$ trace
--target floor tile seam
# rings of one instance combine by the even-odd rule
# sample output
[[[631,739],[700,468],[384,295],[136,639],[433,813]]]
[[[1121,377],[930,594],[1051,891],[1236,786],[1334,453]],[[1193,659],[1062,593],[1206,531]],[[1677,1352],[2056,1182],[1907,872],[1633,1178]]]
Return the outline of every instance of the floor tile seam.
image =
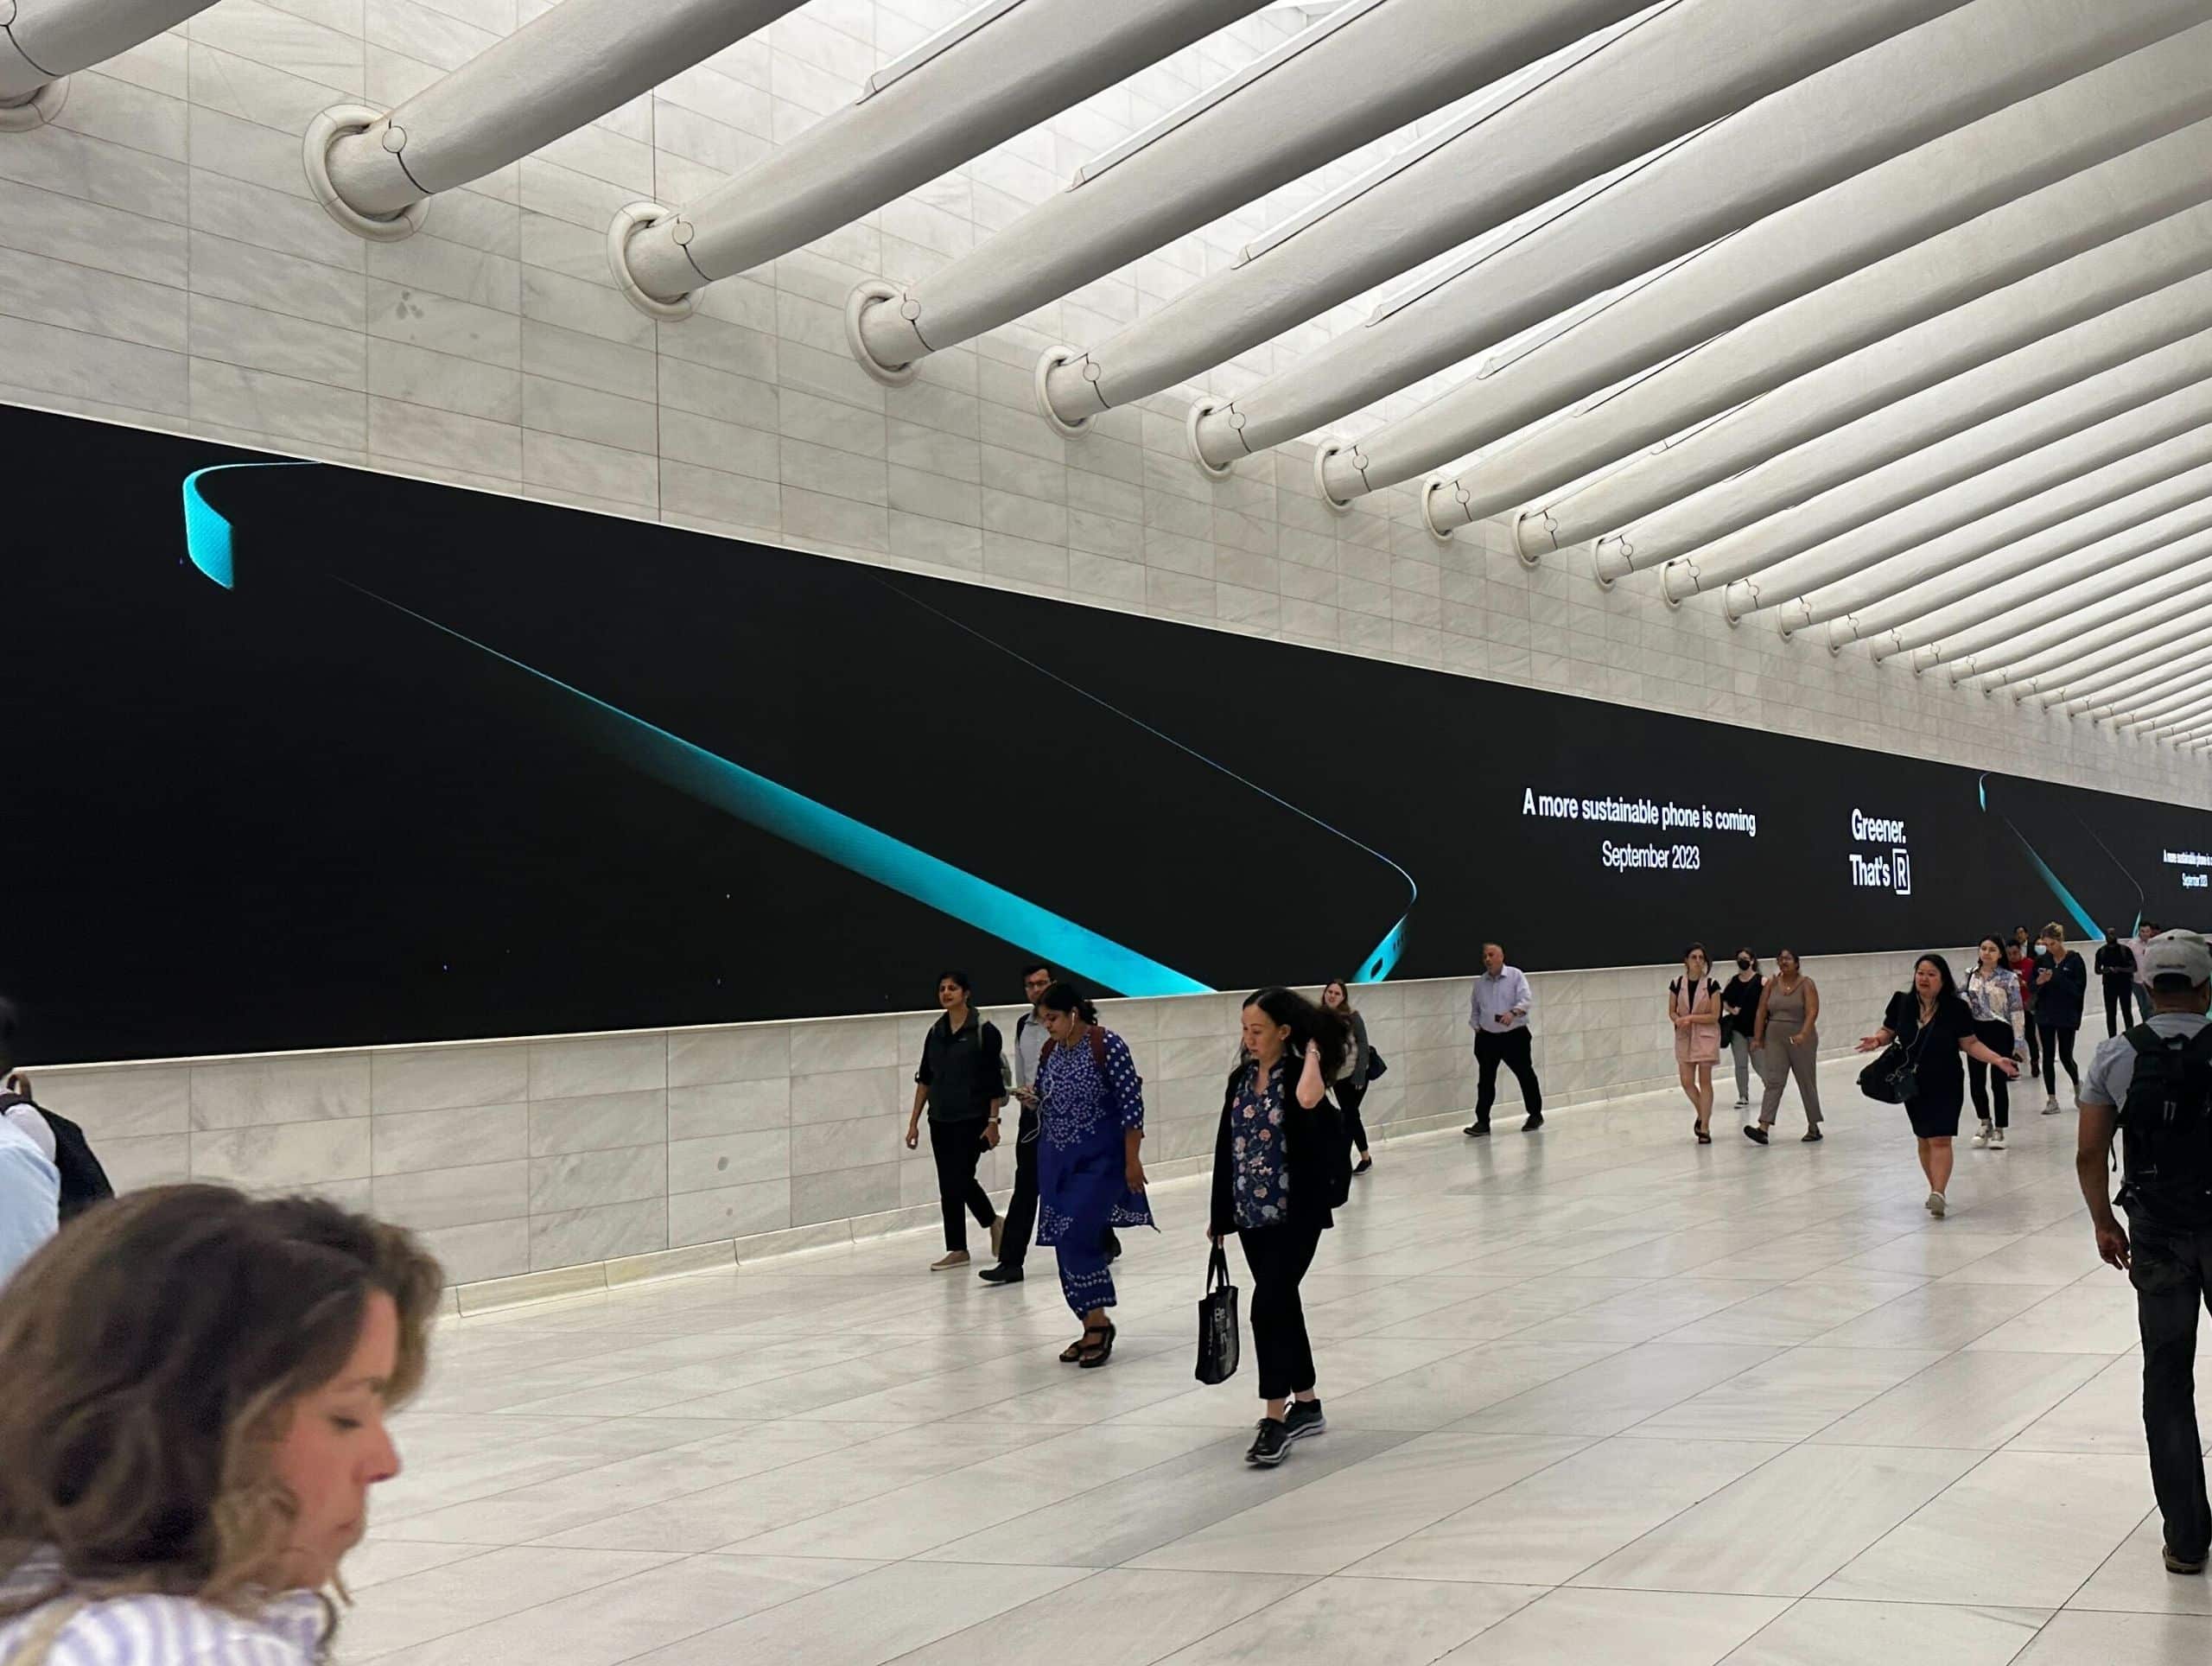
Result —
[[[648,1648],[621,1655],[617,1660],[607,1663],[607,1666],[623,1666],[623,1663],[640,1658],[665,1649],[730,1626],[745,1624],[760,1616],[769,1613],[809,1597],[835,1589],[879,1571],[892,1563],[879,1559],[844,1558],[839,1560],[871,1562],[868,1566],[840,1580],[768,1603],[734,1619],[709,1624],[680,1637],[663,1637]],[[717,1553],[681,1553],[675,1561],[662,1566],[673,1566],[701,1555],[713,1555]],[[658,1572],[659,1568],[641,1570],[625,1578],[640,1577],[643,1574]],[[502,1617],[509,1620],[534,1610],[519,1610],[518,1614]],[[501,1624],[499,1620],[480,1623],[486,1626]],[[540,1604],[537,1607],[550,1607],[551,1604]]]
[[[1170,1428],[1203,1428],[1212,1431],[1217,1437],[1216,1440],[1203,1442],[1184,1453],[1164,1458],[1109,1479],[1092,1484],[1065,1497],[1042,1503],[1002,1520],[959,1532],[938,1544],[922,1546],[899,1557],[880,1559],[887,1561],[913,1561],[964,1537],[1001,1527],[1042,1510],[1057,1510],[1103,1488],[1125,1484],[1154,1470],[1184,1460],[1193,1452],[1204,1451],[1211,1445],[1231,1446],[1238,1437],[1237,1432],[1219,1430],[1211,1425],[1178,1425],[1163,1426]],[[912,1486],[927,1485],[961,1473],[998,1458],[1011,1455],[1009,1452],[987,1454],[974,1460],[909,1480],[901,1481],[880,1491],[843,1501],[823,1510],[803,1515],[739,1540],[734,1540],[710,1551],[693,1554],[731,1555],[766,1554],[759,1552],[747,1553],[739,1548],[751,1540],[813,1522],[823,1517],[865,1504],[877,1504],[893,1494]],[[1053,1432],[1012,1450],[1016,1453],[1042,1444],[1060,1435],[1103,1427],[1098,1421],[1088,1424],[1074,1425],[1032,1425],[1024,1427],[1050,1429]],[[879,1438],[887,1440],[903,1431],[898,1431]],[[816,1558],[825,1560],[845,1559],[830,1555]],[[839,1450],[850,1451],[868,1442]],[[1058,1564],[1036,1564],[1053,1567]]]
[[[1774,1443],[1745,1441],[1742,1444],[1772,1444],[1775,1449],[1751,1467],[1681,1507],[1667,1517],[1601,1555],[1559,1582],[1556,1589],[1566,1589],[1597,1567],[1674,1523],[1707,1502],[1779,1460],[1801,1442]],[[1761,1593],[1727,1593],[1713,1594],[1758,1594]],[[1622,1588],[1625,1587],[1581,1587],[1586,1588]]]
[[[1850,1566],[1871,1554],[1974,1476],[2002,1451],[2002,1447],[1981,1452],[1955,1478],[1902,1517],[1828,1575],[1808,1594],[1809,1598]],[[1891,1599],[1875,1598],[1859,1599],[1840,1598],[1833,1599],[1879,1601]],[[1961,1603],[1955,1605],[1930,1605],[1927,1606],[1986,1606],[1990,1605]],[[1940,1450],[1975,1450],[1958,1448],[1936,1448]]]
[[[665,1414],[671,1407],[696,1404],[707,1400],[805,1376],[813,1371],[870,1357],[866,1349],[845,1359],[804,1366],[726,1388],[709,1390],[694,1396],[672,1401],[651,1411],[602,1415],[601,1421],[623,1421],[632,1417],[648,1418]],[[912,1380],[915,1384],[933,1377],[1010,1358],[1026,1350],[1015,1346],[982,1359],[971,1359],[941,1370],[927,1372]],[[650,1371],[565,1392],[580,1394],[640,1381],[664,1373]],[[563,1415],[531,1413],[527,1408],[535,1402],[524,1402],[495,1409],[486,1415]],[[852,1396],[849,1399],[862,1399],[884,1390],[872,1388],[866,1394]],[[848,1402],[831,1401],[809,1410],[824,1409]],[[915,1333],[932,1338],[944,1334],[940,1331]],[[567,1397],[565,1394],[544,1397],[549,1400]],[[762,1419],[754,1421],[783,1421],[779,1419]]]
[[[1163,1458],[1109,1479],[1099,1481],[1063,1497],[1047,1501],[1023,1510],[999,1522],[988,1523],[982,1527],[967,1529],[937,1544],[924,1546],[894,1560],[901,1561],[917,1561],[924,1557],[931,1557],[930,1565],[935,1565],[938,1559],[931,1554],[976,1534],[995,1530],[1045,1510],[1058,1510],[1090,1495],[1106,1489],[1140,1481],[1154,1472],[1189,1459],[1196,1453],[1205,1452],[1216,1446],[1231,1449],[1242,1436],[1242,1432],[1221,1430],[1211,1425],[1166,1425],[1169,1428],[1205,1428],[1216,1436],[1214,1440],[1204,1441],[1183,1453]],[[1344,1472],[1338,1469],[1332,1469],[1282,1488],[1248,1508],[1255,1509]],[[1379,1457],[1419,1437],[1395,1431],[1365,1431],[1371,1434],[1400,1436],[1369,1457]],[[1111,1568],[1124,1568],[1139,1557],[1152,1554],[1165,1546],[1154,1545],[1118,1562],[1091,1569],[1098,1573]],[[958,1562],[957,1559],[945,1558],[957,1565],[1001,1567],[1009,1564],[978,1562],[975,1563]],[[1012,1564],[1017,1566],[1086,1566],[1083,1564],[1039,1563],[1035,1564]],[[1238,1510],[1218,1519],[1224,1522],[1247,1512]],[[1210,1523],[1193,1531],[1204,1531],[1218,1523]],[[715,1554],[741,1554],[733,1548]],[[887,1495],[879,1494],[874,1496],[879,1499]],[[1101,1426],[1094,1424],[1082,1427],[1095,1428]],[[1368,1461],[1363,1458],[1355,1462]]]
[[[808,1453],[736,1477],[728,1478],[627,1510],[618,1510],[598,1520],[610,1520],[644,1510],[656,1508],[741,1481],[751,1481],[801,1464],[823,1458],[854,1452],[882,1440],[889,1440],[911,1431],[907,1429],[893,1429],[855,1441],[850,1441],[824,1452]],[[546,1482],[576,1478],[612,1465],[590,1466],[560,1475],[543,1478],[541,1481],[527,1483],[521,1486],[452,1502],[420,1513],[426,1516],[449,1509],[491,1503]],[[541,1536],[537,1538],[518,1542],[520,1546],[537,1548],[569,1548],[547,1542],[550,1539],[580,1529],[565,1528],[557,1530],[556,1534]],[[750,1427],[756,1428],[768,1423],[795,1421],[789,1419],[768,1419],[765,1420],[751,1420]],[[721,1434],[704,1437],[709,1440],[728,1437],[743,1431],[723,1431]],[[677,1555],[711,1554],[705,1552],[683,1552]],[[655,1449],[658,1453],[679,1448],[666,1447]],[[594,1523],[584,1523],[578,1527],[590,1527]],[[655,1454],[649,1453],[634,1455],[647,1456]],[[403,1517],[402,1521],[418,1518]],[[617,1459],[616,1463],[629,1461]],[[602,1421],[613,1421],[620,1420],[608,1419]]]
[[[898,1662],[911,1659],[917,1655],[964,1635],[1033,1603],[1052,1601],[1109,1571],[1116,1571],[1122,1565],[1117,1564],[1112,1568],[1094,1568],[1086,1570],[1084,1577],[996,1615],[986,1617],[880,1663],[879,1666],[897,1666]],[[1150,1666],[1203,1643],[1251,1617],[1246,1614],[1221,1623],[1198,1636],[1186,1638],[1168,1647],[1162,1652],[1146,1656],[1141,1663],[1130,1660],[1124,1666]],[[1299,1585],[1277,1600],[1287,1600],[1319,1582],[1319,1578],[1301,1577]],[[960,1564],[955,1566],[988,1566],[1003,1568],[1004,1564]],[[1058,1564],[1036,1564],[1046,1567],[1064,1566]]]
[[[394,1649],[353,1657],[365,1662],[447,1638],[480,1627],[500,1624],[571,1597],[601,1590],[618,1583],[685,1561],[690,1553],[621,1552],[624,1555],[651,1555],[658,1558],[651,1566],[632,1567],[570,1587],[550,1602],[531,1604],[507,1613],[438,1631]],[[479,1558],[463,1558],[461,1562],[444,1566],[462,1566]],[[442,1567],[423,1571],[429,1573],[443,1572]],[[538,1548],[509,1546],[499,1548]],[[391,1581],[394,1586],[404,1580]]]
[[[1395,1548],[1404,1543],[1521,1485],[1535,1480],[1601,1445],[1610,1437],[1577,1435],[1529,1438],[1573,1440],[1580,1444],[1546,1464],[1469,1499],[1382,1545],[1368,1550],[1319,1576],[1323,1578],[1350,1577],[1391,1579],[1401,1577],[1385,1574],[1351,1574],[1348,1570]],[[1545,1580],[1495,1580],[1434,1581],[1431,1583],[1519,1585],[1549,1585],[1554,1591],[1560,1587]],[[1411,1440],[1427,1438],[1415,1434]]]
[[[2145,1521],[2161,1513],[2155,1502],[2126,1532],[2113,1548],[2058,1607],[2052,1616],[2074,1609],[2076,1600],[2105,1570],[2127,1551],[2132,1542]],[[2084,1605],[2080,1612],[2158,1613],[2167,1612],[2135,1609],[2103,1609]],[[2163,1527],[2160,1537],[2164,1549]]]

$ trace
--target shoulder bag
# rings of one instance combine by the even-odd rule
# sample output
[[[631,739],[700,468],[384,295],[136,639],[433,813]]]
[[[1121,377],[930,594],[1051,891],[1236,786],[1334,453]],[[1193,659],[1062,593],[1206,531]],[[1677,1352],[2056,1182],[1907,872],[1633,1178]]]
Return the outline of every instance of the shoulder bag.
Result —
[[[1241,1350],[1237,1290],[1231,1281],[1224,1247],[1217,1242],[1210,1255],[1205,1291],[1198,1304],[1198,1339],[1195,1377],[1201,1384],[1216,1385],[1229,1380],[1237,1371]]]

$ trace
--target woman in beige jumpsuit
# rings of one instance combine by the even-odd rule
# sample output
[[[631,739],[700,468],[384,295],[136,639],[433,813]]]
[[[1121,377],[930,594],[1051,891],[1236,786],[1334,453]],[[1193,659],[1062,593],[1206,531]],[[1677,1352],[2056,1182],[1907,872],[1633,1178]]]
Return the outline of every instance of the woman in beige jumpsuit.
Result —
[[[1753,1046],[1764,1089],[1758,1124],[1745,1126],[1745,1135],[1757,1144],[1766,1144],[1788,1080],[1794,1074],[1808,1125],[1802,1142],[1816,1142],[1823,1137],[1816,1075],[1818,1039],[1816,1028],[1820,1003],[1816,984],[1803,975],[1796,952],[1785,949],[1777,955],[1777,975],[1765,984],[1755,1020]]]

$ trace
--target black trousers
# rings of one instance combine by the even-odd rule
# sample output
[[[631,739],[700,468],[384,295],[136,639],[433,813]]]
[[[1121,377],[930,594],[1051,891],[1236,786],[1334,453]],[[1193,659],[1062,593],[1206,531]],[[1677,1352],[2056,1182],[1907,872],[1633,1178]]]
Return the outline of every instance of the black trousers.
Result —
[[[972,1211],[978,1223],[987,1228],[997,1219],[996,1212],[976,1174],[983,1150],[984,1121],[931,1122],[928,1127],[944,1217],[945,1245],[949,1253],[967,1250],[965,1211]]]
[[[1352,1147],[1363,1155],[1369,1150],[1367,1135],[1360,1114],[1360,1106],[1368,1090],[1364,1085],[1356,1085],[1348,1079],[1338,1081],[1333,1089],[1334,1097],[1341,1111]]]
[[[1475,1050],[1478,1068],[1478,1088],[1475,1117],[1477,1126],[1487,1125],[1495,1098],[1497,1072],[1501,1062],[1510,1071],[1519,1084],[1528,1115],[1535,1116],[1541,1113],[1541,1091],[1532,1062],[1532,1035],[1525,1027],[1502,1033],[1478,1030]]]
[[[2001,1071],[1996,1071],[1982,1061],[1970,1058],[1966,1061],[1969,1091],[1979,1120],[1992,1121],[1992,1099],[1994,1105],[1993,1122],[1996,1128],[2009,1128],[2009,1082]],[[2004,1057],[2010,1057],[2014,1037],[2009,1022],[1992,1021],[1976,1024],[1976,1036],[1986,1046]]]
[[[2041,1074],[2041,1029],[2031,1010],[2022,1029],[2029,1076],[2032,1078]]]
[[[2081,1078],[2074,1055],[2074,1040],[2076,1032],[2074,1028],[2056,1029],[2039,1025],[2042,1046],[2042,1075],[2048,1094],[2055,1097],[2057,1067],[2062,1065],[2075,1091],[2078,1093]]]
[[[2133,1025],[2132,1013],[2134,985],[2131,977],[2107,978],[2103,982],[2104,1017],[2109,1039]]]
[[[1023,1267],[1027,1250],[1033,1237],[1039,1204],[1038,1155],[1039,1135],[1039,1113],[1033,1108],[1023,1107],[1020,1112],[1015,1156],[1015,1174],[1013,1190],[1004,1216],[1005,1224],[998,1264],[1015,1269]]]
[[[1238,1233],[1253,1280],[1249,1312],[1258,1367],[1258,1390],[1262,1400],[1280,1399],[1315,1388],[1316,1372],[1298,1287],[1314,1259],[1322,1230],[1319,1225],[1292,1222]]]
[[[2139,1325],[2144,1352],[2143,1415],[2155,1495],[2162,1515],[2165,1545],[2182,1559],[2202,1560],[2212,1546],[2212,1507],[2208,1507],[2204,1468],[2194,1398],[2194,1359],[2199,1314],[2212,1274],[2212,1232],[2163,1227],[2146,1218],[2131,1218],[2132,1262],[2130,1276],[2138,1294]]]

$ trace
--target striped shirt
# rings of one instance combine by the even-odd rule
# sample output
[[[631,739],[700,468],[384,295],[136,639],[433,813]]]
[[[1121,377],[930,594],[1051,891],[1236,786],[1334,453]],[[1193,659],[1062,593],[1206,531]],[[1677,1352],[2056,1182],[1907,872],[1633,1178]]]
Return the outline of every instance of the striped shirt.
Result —
[[[251,1618],[187,1598],[143,1593],[97,1601],[77,1610],[60,1626],[44,1656],[30,1656],[26,1666],[308,1666],[321,1658],[321,1640],[327,1624],[323,1602],[314,1592],[293,1591],[272,1601]],[[54,1610],[49,1606],[0,1623],[0,1661],[14,1661],[18,1649],[43,1634]],[[35,1557],[0,1584],[0,1601],[27,1596],[50,1584],[56,1567],[53,1557]]]

